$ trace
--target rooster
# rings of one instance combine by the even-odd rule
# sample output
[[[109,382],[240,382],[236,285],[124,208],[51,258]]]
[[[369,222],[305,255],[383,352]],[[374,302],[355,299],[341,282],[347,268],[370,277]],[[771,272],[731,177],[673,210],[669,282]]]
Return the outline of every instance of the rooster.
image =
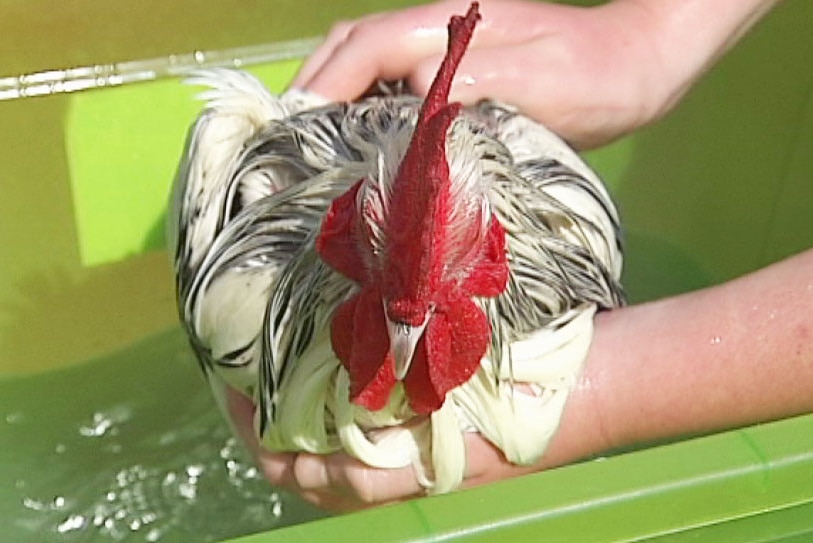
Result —
[[[201,96],[208,104],[192,128],[175,185],[170,224],[179,312],[193,349],[216,392],[230,385],[256,402],[255,427],[260,441],[270,450],[327,453],[343,450],[372,466],[391,468],[412,465],[428,493],[446,492],[461,483],[465,467],[464,432],[477,431],[497,446],[512,463],[527,464],[539,459],[556,428],[568,393],[577,378],[591,340],[594,312],[624,303],[619,280],[622,260],[617,212],[600,180],[565,143],[539,124],[504,105],[487,100],[469,108],[447,101],[451,82],[480,16],[475,2],[465,16],[451,17],[447,53],[425,100],[395,91],[349,103],[329,103],[313,94],[292,90],[275,97],[250,75],[236,70],[214,69],[194,73],[189,82],[210,87]]]

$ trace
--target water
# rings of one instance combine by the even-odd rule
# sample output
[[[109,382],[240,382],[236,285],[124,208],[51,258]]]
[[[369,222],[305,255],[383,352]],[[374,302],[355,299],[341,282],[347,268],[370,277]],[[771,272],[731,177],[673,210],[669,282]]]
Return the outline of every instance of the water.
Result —
[[[122,352],[73,368],[27,377],[0,381],[0,480],[4,480],[0,501],[0,518],[4,518],[3,541],[50,542],[136,542],[215,541],[313,519],[320,513],[292,497],[270,487],[243,453],[216,408],[205,383],[194,366],[180,332],[170,331],[157,335]]]

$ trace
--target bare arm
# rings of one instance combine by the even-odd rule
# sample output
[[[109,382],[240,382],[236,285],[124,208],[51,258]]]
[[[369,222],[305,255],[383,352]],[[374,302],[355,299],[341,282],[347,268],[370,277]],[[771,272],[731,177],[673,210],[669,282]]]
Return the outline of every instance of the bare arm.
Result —
[[[778,0],[617,0],[591,8],[518,0],[482,0],[483,22],[461,66],[450,97],[468,104],[482,98],[495,98],[517,106],[581,148],[594,147],[610,141],[660,117],[670,110],[696,79],[723,54]],[[304,66],[293,83],[335,100],[355,99],[379,79],[406,79],[415,93],[424,94],[433,78],[445,46],[445,26],[450,14],[465,12],[470,0],[444,1],[337,24],[325,41]]]
[[[596,333],[580,387],[573,395],[555,443],[545,461],[555,465],[592,452],[683,435],[709,432],[813,411],[813,249],[723,285],[650,303],[633,306],[598,316]],[[594,429],[591,434],[579,432],[580,426]]]

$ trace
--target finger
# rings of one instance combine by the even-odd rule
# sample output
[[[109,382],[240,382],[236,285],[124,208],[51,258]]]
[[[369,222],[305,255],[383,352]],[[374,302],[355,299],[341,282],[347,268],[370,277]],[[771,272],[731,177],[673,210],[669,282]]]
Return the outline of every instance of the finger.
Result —
[[[252,400],[231,387],[227,385],[224,386],[227,410],[227,413],[231,421],[233,428],[244,443],[249,446],[256,441],[255,433],[253,427],[253,421],[255,406]]]
[[[536,42],[525,42],[518,44],[473,50],[463,59],[450,89],[450,99],[469,104],[485,98],[495,99],[521,107],[534,108],[535,104],[549,102],[548,98],[559,93],[562,85],[557,83],[556,77],[566,67],[558,66],[557,56],[536,45]],[[529,77],[529,71],[533,71],[533,76]]]
[[[445,45],[445,31],[437,28],[425,29],[420,33],[396,34],[397,21],[381,19],[381,23],[362,21],[352,27],[344,39],[327,52],[319,51],[319,56],[301,77],[297,77],[296,84],[307,90],[314,92],[332,100],[351,100],[357,98],[378,79],[395,80],[407,77],[415,64],[425,57],[442,52]]]
[[[370,467],[347,455],[340,455],[327,464],[327,470],[330,478],[340,487],[348,489],[353,497],[358,499],[362,504],[374,504],[400,500],[424,493],[424,489],[418,481],[413,466],[386,469]]]
[[[348,35],[353,27],[356,23],[349,21],[340,21],[333,26],[325,39],[305,61],[292,81],[290,86],[294,88],[303,88],[306,84],[322,67],[334,53],[335,49],[346,40]]]
[[[476,50],[463,59],[450,90],[450,99],[469,105],[483,99],[491,99],[514,106],[525,115],[543,124],[564,139],[579,148],[590,148],[612,137],[611,126],[607,121],[606,111],[600,107],[601,101],[596,99],[597,95],[608,96],[612,90],[598,88],[584,77],[582,70],[566,51],[556,51],[557,43],[552,39],[549,44],[544,40]],[[419,92],[430,84],[428,66],[421,66],[414,78],[409,80],[410,87]],[[529,71],[533,72],[533,77],[528,76]]]
[[[326,463],[329,456],[304,453],[298,453],[295,463],[292,467],[294,476],[298,486],[304,491],[320,491],[326,488],[333,486],[327,470]]]
[[[293,491],[299,491],[293,473],[293,466],[296,454],[292,453],[273,453],[262,447],[256,436],[253,423],[255,408],[253,401],[230,387],[226,387],[226,398],[228,413],[233,426],[239,437],[269,482],[276,486],[280,486]]]
[[[385,502],[401,499],[422,493],[423,489],[419,483],[412,467],[389,469],[382,469],[371,467],[344,453],[337,453],[325,456],[302,453],[297,457],[294,470],[298,485],[306,492],[319,492],[331,488],[333,496],[346,498],[346,502],[354,503],[360,506]]]
[[[469,7],[469,0],[448,0],[397,11],[369,16],[352,23],[340,23],[330,32],[326,41],[308,61],[294,81],[294,85],[317,93],[334,100],[348,100],[357,98],[378,79],[392,80],[410,77],[416,65],[428,57],[432,57],[432,76],[447,46],[447,25],[451,14],[463,14]],[[527,40],[543,31],[538,24],[529,24],[531,11],[539,8],[535,3],[515,3],[512,10],[505,10],[500,2],[484,4],[481,10],[484,19],[472,38],[470,49]]]
[[[263,449],[259,454],[255,455],[256,462],[265,477],[272,485],[283,488],[292,492],[299,493],[300,489],[293,474],[297,455],[294,453],[271,453]]]
[[[527,71],[532,65],[521,61],[510,60],[522,46],[513,45],[509,46],[479,49],[469,51],[458,68],[450,89],[449,100],[471,105],[483,99],[493,99],[520,107],[524,105],[536,109],[535,105],[539,97],[536,87],[546,87],[528,76]],[[420,60],[406,79],[411,91],[419,95],[425,95],[430,87],[443,55],[436,55]],[[544,74],[540,74],[536,79],[547,80]],[[534,92],[530,92],[529,84],[533,86]]]

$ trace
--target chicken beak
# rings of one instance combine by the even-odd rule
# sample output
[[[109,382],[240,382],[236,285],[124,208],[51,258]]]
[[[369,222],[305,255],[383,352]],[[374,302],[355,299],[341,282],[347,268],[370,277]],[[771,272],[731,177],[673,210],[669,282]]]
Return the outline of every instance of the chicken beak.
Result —
[[[390,350],[392,354],[394,362],[394,371],[396,379],[401,380],[405,377],[410,367],[416,347],[425,330],[431,316],[431,312],[427,312],[425,319],[420,325],[415,326],[399,322],[395,322],[387,318],[386,320],[390,343]]]

